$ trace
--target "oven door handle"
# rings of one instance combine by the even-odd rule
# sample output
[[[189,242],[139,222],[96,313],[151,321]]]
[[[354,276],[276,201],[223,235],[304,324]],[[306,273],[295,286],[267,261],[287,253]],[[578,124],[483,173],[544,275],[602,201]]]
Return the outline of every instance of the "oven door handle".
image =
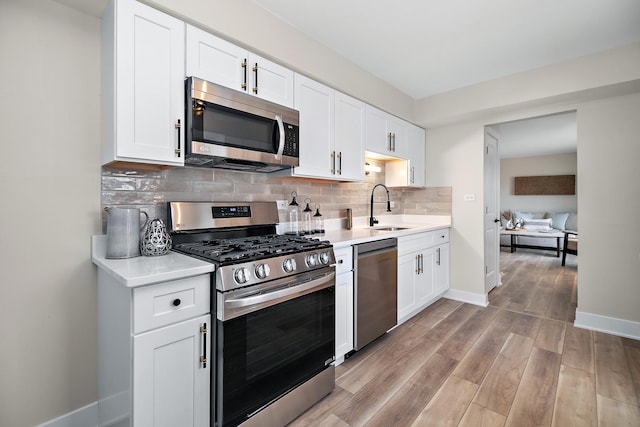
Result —
[[[225,312],[224,321],[234,317],[245,314],[286,301],[314,292],[330,287],[335,285],[335,272],[332,272],[298,285],[284,287],[280,287],[274,291],[251,296],[228,299],[224,301],[224,312],[228,309],[241,311],[241,313],[235,313],[228,317]],[[245,310],[237,310],[243,308]]]
[[[278,160],[280,159],[283,153],[285,141],[285,131],[282,116],[278,115],[277,114],[275,118],[278,125],[279,133],[279,145],[277,153],[275,155],[275,159]]]

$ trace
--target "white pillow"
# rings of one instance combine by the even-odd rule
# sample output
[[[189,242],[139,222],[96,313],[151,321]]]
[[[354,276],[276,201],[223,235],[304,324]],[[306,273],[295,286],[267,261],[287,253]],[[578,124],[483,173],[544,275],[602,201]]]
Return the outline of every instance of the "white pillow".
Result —
[[[547,230],[551,230],[552,220],[551,218],[541,219],[528,219],[524,218],[523,228],[530,231]]]

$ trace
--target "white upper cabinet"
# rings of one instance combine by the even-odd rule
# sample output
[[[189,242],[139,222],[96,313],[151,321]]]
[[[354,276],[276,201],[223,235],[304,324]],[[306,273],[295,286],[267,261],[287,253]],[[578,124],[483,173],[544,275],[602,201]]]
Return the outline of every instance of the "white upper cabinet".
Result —
[[[332,89],[320,83],[299,74],[295,74],[295,97],[294,108],[300,111],[300,165],[285,173],[295,176],[346,181],[359,181],[364,179],[364,103]]]
[[[366,142],[365,146],[366,150],[380,154],[405,159],[407,159],[407,135],[410,124],[398,118],[367,104],[366,109]]]
[[[133,0],[115,0],[109,5],[102,19],[103,67],[103,112],[105,121],[101,163],[128,162],[180,166],[184,164],[182,151],[184,114],[184,22]]]
[[[409,166],[408,173],[408,186],[413,187],[424,187],[426,183],[426,133],[425,129],[409,124],[407,132],[407,149]]]
[[[340,180],[358,181],[364,179],[364,145],[365,123],[365,107],[363,102],[337,91],[335,93],[335,144],[333,150],[335,153],[337,165],[335,175]]]
[[[299,157],[299,166],[294,168],[293,174],[296,176],[329,178],[333,176],[335,157],[331,157],[334,140],[334,90],[315,81],[295,73],[295,97],[294,108],[300,111],[300,129],[299,138],[300,142]]]
[[[186,77],[194,76],[226,87],[257,96],[263,99],[289,107],[293,107],[293,71],[195,27],[187,24],[186,35]]]
[[[426,183],[425,158],[425,130],[415,125],[409,124],[407,128],[407,160],[398,160],[386,162],[385,175],[385,184],[389,187],[424,187]]]

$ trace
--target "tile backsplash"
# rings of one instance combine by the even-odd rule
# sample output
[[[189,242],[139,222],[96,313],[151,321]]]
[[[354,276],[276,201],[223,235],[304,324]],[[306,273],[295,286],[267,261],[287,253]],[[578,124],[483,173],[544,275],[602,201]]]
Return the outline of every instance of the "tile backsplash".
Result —
[[[298,194],[297,200],[302,207],[306,198],[311,199],[311,208],[319,204],[322,215],[327,219],[346,217],[345,208],[352,208],[354,216],[368,216],[371,192],[374,185],[384,182],[384,163],[375,163],[382,168],[382,172],[369,174],[363,182],[351,183],[274,176],[270,174],[227,171],[222,169],[178,168],[162,170],[126,169],[102,167],[102,206],[137,207],[148,213],[150,218],[160,218],[166,221],[166,202],[173,201],[261,201],[290,200],[293,190]],[[391,214],[410,214],[451,215],[451,187],[430,187],[421,189],[403,188],[390,188],[390,196],[394,206]],[[386,199],[383,189],[376,189],[374,215],[386,214]],[[106,231],[106,215],[103,219],[103,231]],[[280,219],[285,222],[285,212],[281,211]]]

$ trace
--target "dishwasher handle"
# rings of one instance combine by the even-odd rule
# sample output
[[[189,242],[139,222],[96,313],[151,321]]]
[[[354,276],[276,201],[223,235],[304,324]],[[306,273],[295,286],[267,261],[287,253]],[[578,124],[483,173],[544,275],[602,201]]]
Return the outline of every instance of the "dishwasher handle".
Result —
[[[390,239],[385,239],[359,244],[354,245],[354,254],[356,257],[370,256],[376,254],[393,251],[397,251],[397,238],[388,238]]]

